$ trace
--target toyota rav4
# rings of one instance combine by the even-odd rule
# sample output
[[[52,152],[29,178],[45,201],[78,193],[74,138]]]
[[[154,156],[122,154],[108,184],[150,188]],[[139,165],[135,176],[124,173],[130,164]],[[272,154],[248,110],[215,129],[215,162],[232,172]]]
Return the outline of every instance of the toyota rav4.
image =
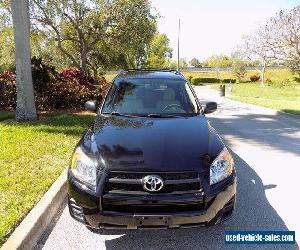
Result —
[[[70,213],[73,218],[92,228],[136,229],[151,228],[172,228],[214,225],[229,218],[234,209],[236,190],[236,176],[233,157],[215,130],[204,115],[213,112],[217,109],[217,103],[211,102],[201,105],[193,89],[180,72],[171,70],[124,70],[118,74],[112,83],[102,104],[90,100],[86,104],[86,108],[97,113],[96,117],[92,125],[79,142],[74,151],[68,173],[68,204]]]

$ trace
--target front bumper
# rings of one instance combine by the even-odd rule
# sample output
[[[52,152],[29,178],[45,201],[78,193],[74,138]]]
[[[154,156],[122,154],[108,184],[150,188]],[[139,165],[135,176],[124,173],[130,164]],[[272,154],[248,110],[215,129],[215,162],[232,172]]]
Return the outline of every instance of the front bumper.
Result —
[[[120,229],[122,228],[127,229],[172,228],[184,228],[200,226],[211,226],[230,218],[235,207],[236,185],[236,178],[234,177],[231,183],[220,192],[210,199],[210,203],[205,210],[198,211],[174,213],[150,214],[149,213],[145,214],[124,213],[107,211],[99,211],[99,209],[83,207],[78,203],[73,198],[69,196],[68,203],[71,216],[75,219],[93,228]]]

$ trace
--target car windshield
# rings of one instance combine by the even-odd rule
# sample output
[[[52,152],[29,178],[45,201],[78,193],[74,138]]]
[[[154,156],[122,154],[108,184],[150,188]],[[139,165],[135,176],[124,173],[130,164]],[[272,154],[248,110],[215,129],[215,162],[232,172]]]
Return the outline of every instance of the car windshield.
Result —
[[[104,103],[102,113],[106,113],[122,115],[138,115],[159,116],[174,115],[187,116],[199,114],[199,109],[193,93],[190,87],[186,81],[182,80],[158,79],[132,79],[128,80],[115,80],[112,85]]]

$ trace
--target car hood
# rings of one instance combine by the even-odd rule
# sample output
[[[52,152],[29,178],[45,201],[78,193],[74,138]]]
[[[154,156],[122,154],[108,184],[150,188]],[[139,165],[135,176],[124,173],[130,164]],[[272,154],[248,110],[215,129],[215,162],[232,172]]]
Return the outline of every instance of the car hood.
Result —
[[[111,170],[134,171],[199,171],[197,172],[205,171],[205,165],[203,161],[205,155],[212,155],[221,150],[221,141],[218,136],[211,136],[216,134],[203,115],[190,117],[162,118],[133,118],[104,115],[98,115],[91,130],[87,133],[83,139],[83,145],[88,146],[99,162],[106,168]]]

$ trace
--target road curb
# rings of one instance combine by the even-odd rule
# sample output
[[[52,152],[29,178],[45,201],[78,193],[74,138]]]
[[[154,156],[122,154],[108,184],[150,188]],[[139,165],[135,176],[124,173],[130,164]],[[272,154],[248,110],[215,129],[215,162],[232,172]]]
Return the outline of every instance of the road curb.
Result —
[[[276,110],[278,113],[284,115],[288,117],[297,118],[299,119],[300,117],[300,115],[298,115],[290,113],[284,112],[285,111]]]
[[[1,248],[1,250],[24,249],[33,249],[37,242],[56,214],[57,211],[66,197],[67,189],[67,169],[65,169],[58,178],[51,186],[34,208],[30,212],[19,225]]]

